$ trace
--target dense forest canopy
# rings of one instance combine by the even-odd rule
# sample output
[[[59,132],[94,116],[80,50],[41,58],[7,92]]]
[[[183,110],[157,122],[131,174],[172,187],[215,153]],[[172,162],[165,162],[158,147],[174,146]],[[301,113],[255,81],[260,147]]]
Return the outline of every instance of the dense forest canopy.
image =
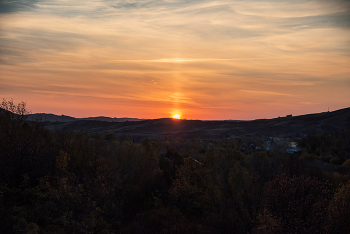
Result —
[[[133,142],[131,138],[118,138],[112,134],[91,134],[87,132],[65,130],[49,131],[38,123],[27,123],[24,118],[27,113],[25,102],[18,105],[3,101],[0,117],[0,233],[7,233],[350,233],[350,129],[303,136],[298,142],[300,152],[292,154],[246,148],[247,144],[255,139],[236,138],[230,139],[185,139],[171,137],[165,138],[144,139],[138,143]]]

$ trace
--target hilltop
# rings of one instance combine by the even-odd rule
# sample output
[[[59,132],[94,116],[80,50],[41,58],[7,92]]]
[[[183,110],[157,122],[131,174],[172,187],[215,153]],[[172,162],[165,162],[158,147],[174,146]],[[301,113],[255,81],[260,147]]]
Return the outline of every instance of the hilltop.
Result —
[[[121,118],[114,118],[102,116],[95,117],[77,118],[69,116],[64,115],[60,115],[41,113],[37,113],[35,114],[29,114],[27,119],[28,121],[47,122],[59,122],[63,123],[76,121],[83,120],[101,121],[106,122],[115,122],[136,121],[140,121],[143,119],[133,118],[129,118],[125,117]]]
[[[112,133],[118,136],[130,136],[137,139],[148,137],[154,138],[159,137],[172,136],[184,138],[227,138],[241,136],[274,136],[303,135],[312,133],[325,132],[350,128],[350,108],[345,108],[336,111],[294,116],[279,117],[272,119],[260,119],[249,121],[237,121],[227,120],[223,121],[181,120],[168,118],[156,119],[116,118],[103,117],[75,118],[67,116],[59,116],[51,114],[35,114],[29,115],[28,121],[41,121],[45,127],[51,130],[63,128],[76,131],[86,131],[92,133]]]

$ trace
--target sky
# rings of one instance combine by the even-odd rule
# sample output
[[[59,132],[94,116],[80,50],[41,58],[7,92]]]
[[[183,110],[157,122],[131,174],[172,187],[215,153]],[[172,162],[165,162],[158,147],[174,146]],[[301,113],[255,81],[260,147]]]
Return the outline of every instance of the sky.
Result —
[[[81,117],[105,116],[114,117],[159,118],[170,117],[176,114],[188,119],[217,120],[231,119],[242,120],[273,118],[290,114],[297,115],[335,110],[350,107],[350,0],[318,0],[268,1],[247,0],[243,1],[169,0],[84,0],[0,0],[0,98],[13,99],[14,103],[25,101],[31,113],[50,113]]]

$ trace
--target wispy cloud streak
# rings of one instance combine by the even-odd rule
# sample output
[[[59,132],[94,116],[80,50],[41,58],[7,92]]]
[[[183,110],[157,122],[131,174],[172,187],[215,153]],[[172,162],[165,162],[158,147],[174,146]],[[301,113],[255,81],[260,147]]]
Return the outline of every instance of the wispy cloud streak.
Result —
[[[191,117],[205,116],[210,119],[258,118],[270,116],[268,111],[279,106],[281,113],[288,107],[297,113],[306,111],[305,103],[315,103],[315,109],[330,105],[344,108],[350,101],[348,84],[350,79],[350,17],[350,2],[345,0],[328,1],[324,0],[312,1],[305,0],[287,1],[244,1],[224,0],[220,1],[124,0],[114,1],[110,0],[66,1],[44,0],[34,1],[1,1],[0,8],[0,85],[6,85],[5,98],[20,98],[43,106],[41,99],[50,93],[64,101],[70,100],[71,105],[86,101],[101,105],[99,99],[106,99],[104,105],[118,110],[126,105],[131,106],[123,116],[138,113],[144,117],[157,113],[158,117],[168,116],[175,109],[181,109]],[[19,92],[17,84],[26,84],[29,90]],[[266,116],[256,116],[262,113],[259,106],[266,106]],[[88,113],[88,105],[78,110]],[[140,101],[144,107],[149,103],[150,108],[140,108]],[[79,114],[70,109],[72,115]],[[215,107],[215,113],[209,110]]]

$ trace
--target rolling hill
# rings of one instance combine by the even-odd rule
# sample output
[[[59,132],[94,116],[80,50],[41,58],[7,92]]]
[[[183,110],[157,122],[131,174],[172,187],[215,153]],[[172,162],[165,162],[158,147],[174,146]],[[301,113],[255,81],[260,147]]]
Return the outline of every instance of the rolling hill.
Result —
[[[185,138],[220,138],[238,136],[276,136],[303,135],[313,133],[331,131],[350,128],[350,108],[346,108],[335,111],[296,116],[292,116],[280,117],[272,119],[261,119],[249,121],[231,121],[233,120],[219,121],[185,120],[180,120],[168,118],[147,120],[131,118],[116,118],[102,117],[80,118],[75,118],[67,116],[59,116],[51,114],[34,114],[29,116],[28,121],[41,121],[45,127],[51,130],[62,128],[77,131],[85,131],[93,133],[112,133],[118,136],[129,136],[137,139],[148,137],[154,138],[158,137],[171,136]]]

